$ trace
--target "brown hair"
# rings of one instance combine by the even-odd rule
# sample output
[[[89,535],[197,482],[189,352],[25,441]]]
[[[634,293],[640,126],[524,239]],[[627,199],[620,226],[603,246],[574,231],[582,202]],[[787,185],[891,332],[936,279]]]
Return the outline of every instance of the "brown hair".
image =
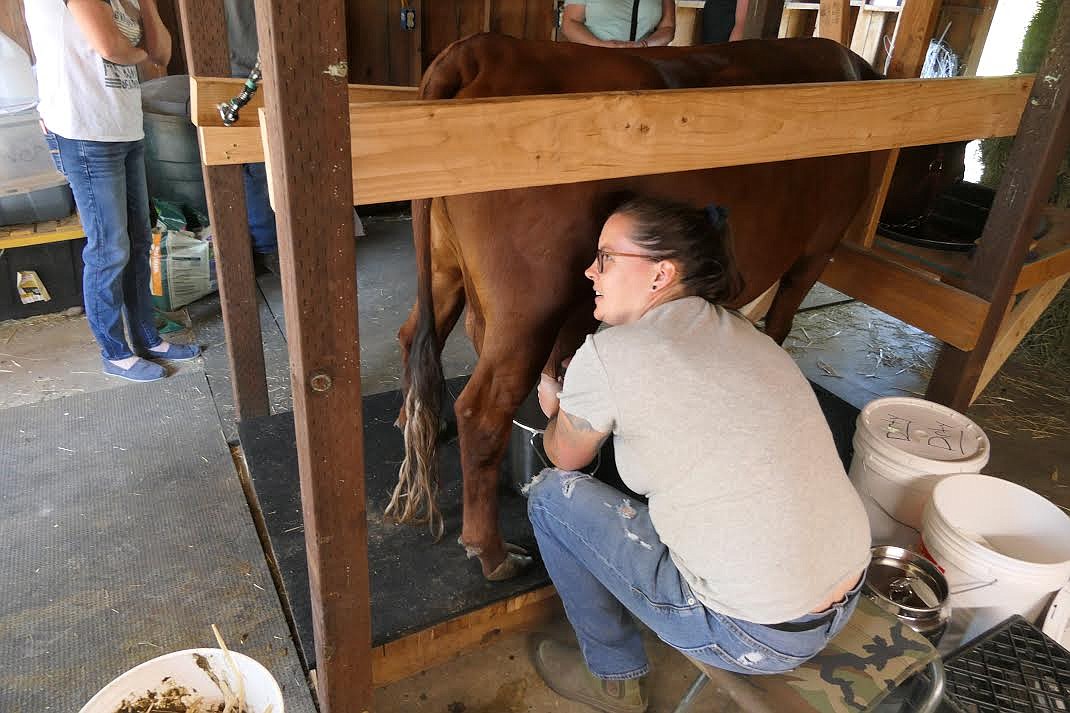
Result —
[[[690,296],[699,296],[714,304],[729,304],[742,293],[744,285],[735,263],[724,209],[714,206],[699,210],[687,204],[657,198],[634,197],[621,204],[613,213],[626,215],[633,218],[632,241],[650,252],[654,257],[670,260],[677,264],[684,290]]]

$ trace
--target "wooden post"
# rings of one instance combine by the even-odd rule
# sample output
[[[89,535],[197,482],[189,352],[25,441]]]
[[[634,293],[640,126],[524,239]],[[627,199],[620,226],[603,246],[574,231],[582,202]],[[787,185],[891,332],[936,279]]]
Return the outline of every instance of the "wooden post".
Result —
[[[939,11],[939,3],[935,0],[906,0],[896,28],[887,77],[900,79],[915,78],[920,75]],[[870,198],[864,206],[860,219],[855,222],[857,229],[847,236],[848,240],[868,248],[872,246],[880,217],[891,182],[899,155],[898,148],[873,154],[870,177]]]
[[[914,78],[920,75],[933,33],[941,4],[935,0],[905,0],[893,38],[893,46],[887,74],[888,78]]]
[[[750,0],[751,6],[748,13],[746,38],[757,38],[772,39],[780,36],[779,31],[784,10],[785,0]]]
[[[257,295],[241,165],[202,167],[210,218],[214,233],[219,291],[236,414],[238,421],[269,414],[269,407]],[[226,23],[222,0],[180,0],[179,5],[189,71],[193,75],[230,76],[230,65]]]
[[[974,349],[967,352],[945,345],[942,349],[927,391],[927,397],[961,411],[969,405],[997,336],[1030,244],[1035,218],[1046,201],[1058,167],[1065,156],[1070,139],[1070,79],[1070,4],[1062,3],[1045,59],[1037,74],[1032,93],[1013,144],[1010,157],[972,263],[966,286],[971,292],[991,302],[988,314]]]
[[[370,710],[372,697],[371,629],[361,400],[356,271],[347,72],[345,4],[342,0],[296,3],[289,0],[255,0],[266,91],[264,112],[279,235],[283,293],[293,390],[294,413],[316,653],[319,701],[322,713],[359,713]]]
[[[845,46],[850,46],[851,31],[850,20],[851,16],[850,5],[850,0],[820,0],[818,20],[818,29],[817,36],[834,40]]]

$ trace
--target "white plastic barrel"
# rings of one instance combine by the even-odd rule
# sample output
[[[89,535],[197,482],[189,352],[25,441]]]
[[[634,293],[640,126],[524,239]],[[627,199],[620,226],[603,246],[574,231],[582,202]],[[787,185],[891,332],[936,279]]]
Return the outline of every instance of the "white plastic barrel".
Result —
[[[936,483],[950,473],[976,473],[987,464],[990,453],[989,440],[981,428],[962,414],[941,405],[915,398],[892,397],[871,401],[858,416],[853,440],[854,452],[849,474],[850,478],[866,504],[875,543],[910,547],[915,544],[925,506]]]
[[[1070,517],[1047,499],[1019,485],[994,477],[978,474],[957,474],[943,479],[934,489],[923,518],[922,550],[943,570],[949,586],[952,618],[940,649],[947,651],[970,640],[1014,614],[1036,622],[1056,592],[1070,581]]]
[[[3,70],[0,74],[0,114],[20,112],[33,107],[37,102],[37,87],[29,56],[13,39],[0,32],[0,66]]]

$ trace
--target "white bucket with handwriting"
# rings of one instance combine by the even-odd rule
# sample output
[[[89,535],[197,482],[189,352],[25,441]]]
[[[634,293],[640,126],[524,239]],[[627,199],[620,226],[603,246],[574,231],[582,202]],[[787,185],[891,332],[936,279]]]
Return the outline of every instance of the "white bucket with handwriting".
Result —
[[[936,483],[951,473],[978,473],[989,461],[990,443],[982,429],[970,419],[947,407],[917,398],[891,397],[871,401],[858,416],[853,440],[854,454],[849,473],[851,481],[867,503],[874,543],[911,547],[916,543],[924,509]]]
[[[1014,483],[995,477],[977,474],[960,474],[946,477],[935,487],[923,518],[922,552],[941,568],[948,583],[953,617],[940,649],[961,645],[1012,615],[1018,614],[1035,623],[1056,592],[1070,581],[1070,518],[1057,506],[1042,496]]]

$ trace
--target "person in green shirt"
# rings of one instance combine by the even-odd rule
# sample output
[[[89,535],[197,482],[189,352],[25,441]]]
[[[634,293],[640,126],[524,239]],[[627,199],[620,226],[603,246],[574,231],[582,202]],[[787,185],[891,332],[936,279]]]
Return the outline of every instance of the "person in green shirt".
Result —
[[[562,30],[568,41],[603,47],[641,47],[669,45],[675,34],[675,0],[566,0],[562,21]]]

